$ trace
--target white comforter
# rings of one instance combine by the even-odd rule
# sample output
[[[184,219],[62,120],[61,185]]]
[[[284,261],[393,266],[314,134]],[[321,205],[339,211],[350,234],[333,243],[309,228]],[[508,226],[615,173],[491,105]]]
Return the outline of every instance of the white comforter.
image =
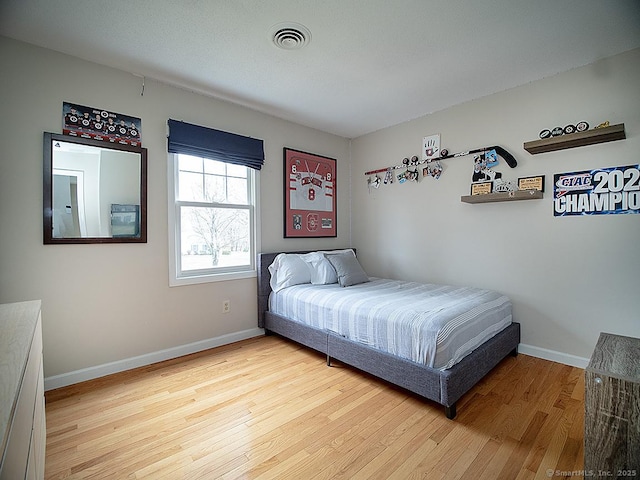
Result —
[[[324,285],[305,284],[288,287],[270,296],[270,311],[317,328],[328,330],[348,338],[415,362],[439,369],[446,369],[451,367],[484,342],[509,325],[512,321],[511,304],[509,298],[496,292],[474,288],[427,284],[375,278],[370,282],[343,288],[336,284]]]

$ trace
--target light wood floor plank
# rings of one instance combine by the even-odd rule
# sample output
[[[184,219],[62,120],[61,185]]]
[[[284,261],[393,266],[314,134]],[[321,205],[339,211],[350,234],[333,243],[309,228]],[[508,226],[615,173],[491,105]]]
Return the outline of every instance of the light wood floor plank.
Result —
[[[583,370],[522,355],[507,358],[459,401],[456,420],[447,420],[442,407],[337,362],[328,368],[323,355],[274,335],[245,341],[63,388],[46,393],[47,436],[46,479],[157,479],[396,479],[522,479],[547,478],[547,470],[573,471],[582,469],[584,413]]]

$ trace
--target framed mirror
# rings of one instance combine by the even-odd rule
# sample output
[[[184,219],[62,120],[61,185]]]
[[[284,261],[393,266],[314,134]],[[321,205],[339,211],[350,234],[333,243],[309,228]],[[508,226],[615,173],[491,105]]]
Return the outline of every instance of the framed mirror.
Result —
[[[44,132],[43,212],[44,244],[129,243],[147,243],[147,149],[140,147]]]

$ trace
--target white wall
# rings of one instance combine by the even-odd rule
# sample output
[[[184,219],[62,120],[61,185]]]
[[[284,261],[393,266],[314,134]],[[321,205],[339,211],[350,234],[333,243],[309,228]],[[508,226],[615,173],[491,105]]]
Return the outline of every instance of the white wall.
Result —
[[[2,107],[0,129],[0,303],[42,298],[45,377],[57,376],[208,339],[233,338],[237,333],[257,331],[256,280],[252,279],[168,288],[167,176],[166,123],[171,118],[263,139],[266,158],[261,174],[261,240],[263,252],[279,249],[326,248],[350,245],[348,140],[147,79],[143,97],[140,78],[127,73],[0,37],[0,103]],[[42,197],[43,131],[61,132],[63,101],[115,111],[142,119],[142,142],[148,149],[148,244],[78,245],[42,245]],[[282,149],[286,146],[338,159],[338,239],[283,240],[282,207]],[[222,300],[231,300],[231,313],[221,314]]]
[[[43,310],[45,376],[54,377],[204,340],[254,334],[256,328],[255,279],[168,288],[166,120],[174,118],[265,140],[266,163],[261,173],[261,242],[263,251],[355,246],[367,271],[373,275],[496,288],[513,298],[515,317],[523,326],[523,342],[543,356],[546,349],[583,358],[589,357],[600,330],[640,337],[639,215],[553,218],[551,199],[553,173],[638,163],[640,147],[640,54],[639,50],[355,139],[350,147],[347,140],[147,79],[143,97],[140,79],[130,74],[0,37],[0,102],[3,106],[0,132],[0,303],[42,298]],[[42,241],[42,132],[60,132],[63,101],[101,108],[142,118],[143,143],[149,150],[148,244],[43,246]],[[516,169],[500,166],[507,180],[530,175],[547,175],[547,191],[544,200],[476,205],[461,204],[460,196],[469,193],[472,157],[447,160],[441,180],[425,179],[418,184],[394,184],[369,193],[363,171],[395,163],[419,151],[423,135],[441,133],[443,145],[453,152],[498,143],[513,153],[520,163]],[[282,148],[286,146],[338,159],[338,239],[282,239]],[[523,142],[536,139],[540,129],[584,120],[594,125],[605,120],[626,125],[627,140],[532,156],[522,149]],[[232,313],[221,315],[221,302],[230,298]]]
[[[367,271],[372,275],[493,288],[512,296],[515,319],[522,323],[522,341],[531,353],[546,355],[545,349],[588,359],[601,331],[640,337],[640,215],[623,215],[553,218],[553,174],[640,163],[640,50],[635,50],[594,64],[455,107],[355,139],[352,144],[353,242]],[[511,170],[503,161],[497,169],[509,180],[535,175],[546,175],[546,192],[542,200],[471,205],[460,202],[460,196],[469,194],[473,161],[471,156],[442,161],[446,169],[439,180],[423,179],[418,183],[393,184],[369,191],[364,172],[400,162],[403,157],[419,154],[422,137],[440,132],[442,143],[451,153],[495,144],[503,146],[516,157],[519,166]],[[532,156],[523,149],[523,143],[537,139],[540,130],[582,121],[587,120],[592,127],[604,121],[626,124],[626,140]],[[478,75],[500,73],[478,71]]]

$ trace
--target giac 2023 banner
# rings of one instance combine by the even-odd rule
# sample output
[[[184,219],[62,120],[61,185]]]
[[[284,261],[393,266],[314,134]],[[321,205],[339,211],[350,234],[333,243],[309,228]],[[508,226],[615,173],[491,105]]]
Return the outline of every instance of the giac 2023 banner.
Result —
[[[624,214],[640,214],[640,165],[625,166],[604,168],[577,172],[554,174],[554,216],[595,215]]]

